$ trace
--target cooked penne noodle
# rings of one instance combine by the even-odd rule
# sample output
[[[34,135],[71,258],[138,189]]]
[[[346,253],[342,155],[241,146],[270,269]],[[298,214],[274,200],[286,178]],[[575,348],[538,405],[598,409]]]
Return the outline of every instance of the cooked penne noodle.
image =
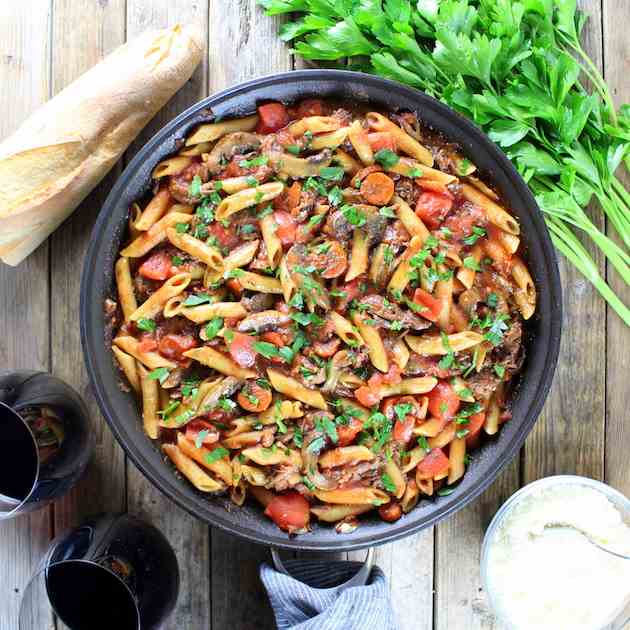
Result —
[[[355,418],[365,421],[370,417],[370,410],[360,404],[354,399],[345,398],[341,397],[336,400],[337,409],[341,409],[342,412]]]
[[[140,380],[142,399],[142,407],[143,427],[146,434],[152,439],[157,439],[159,436],[158,412],[159,408],[159,398],[158,381],[154,379],[149,378],[149,373],[143,365],[138,367],[138,373]]]
[[[441,431],[435,436],[429,437],[428,442],[430,448],[443,448],[449,444],[455,438],[456,428],[455,423],[451,421],[447,423]]]
[[[211,142],[229,133],[240,131],[251,131],[255,129],[258,121],[258,115],[254,115],[246,117],[211,123],[202,124],[186,141],[185,146],[189,146],[207,142]]]
[[[395,489],[393,493],[396,498],[400,499],[404,495],[406,488],[406,481],[402,472],[393,459],[390,459],[385,462],[384,473],[388,475],[389,479],[394,485]]]
[[[287,153],[277,158],[274,156],[271,163],[286,177],[290,176],[294,178],[299,179],[310,177],[316,177],[320,175],[320,169],[327,166],[331,163],[332,159],[331,155],[321,160],[312,160],[291,155]]]
[[[418,237],[422,246],[429,236],[430,232],[423,222],[403,199],[395,195],[392,199],[396,213],[399,219],[410,234],[412,236]]]
[[[389,362],[385,348],[381,337],[377,328],[364,323],[365,317],[356,310],[350,315],[359,332],[360,336],[368,347],[368,355],[373,366],[381,372],[387,372],[389,368]]]
[[[246,458],[251,460],[260,465],[270,465],[290,464],[301,467],[302,463],[302,458],[299,451],[293,449],[277,448],[255,447],[242,450],[242,455]]]
[[[282,244],[276,233],[277,226],[273,215],[268,215],[260,220],[260,226],[267,253],[267,258],[272,269],[276,269],[278,266],[283,255]]]
[[[395,395],[411,395],[427,393],[433,389],[437,383],[437,379],[433,377],[414,377],[403,379],[400,383],[392,384],[383,384],[379,386],[379,393],[384,397]]]
[[[139,349],[140,342],[133,337],[129,336],[118,336],[112,341],[115,345],[138,360],[143,365],[152,370],[162,367],[171,368],[176,368],[177,364],[163,357],[156,352],[144,352]]]
[[[142,213],[134,222],[134,226],[136,230],[143,231],[147,230],[164,216],[172,205],[172,199],[167,188],[161,188],[148,204]]]
[[[254,273],[243,271],[237,278],[241,286],[245,289],[265,293],[282,294],[283,290],[281,282],[275,278]]]
[[[422,249],[424,241],[422,236],[415,235],[411,239],[408,246],[388,284],[387,289],[389,293],[403,292],[410,281],[409,274],[411,270],[410,259]]]
[[[259,444],[262,440],[265,434],[263,431],[245,431],[224,439],[223,444],[230,449],[239,449],[247,447],[251,447]]]
[[[275,495],[273,492],[263,487],[249,485],[248,490],[254,497],[263,507],[267,507]]]
[[[131,206],[129,210],[129,220],[128,218],[129,235],[131,242],[139,236],[141,232],[135,227],[135,222],[140,219],[142,212],[138,203],[134,202]]]
[[[339,119],[331,116],[308,116],[310,117],[305,117],[296,122],[292,123],[288,128],[289,133],[295,137],[303,136],[307,131],[313,134],[317,134],[327,132],[331,132],[339,129],[341,123]]]
[[[456,278],[469,290],[473,285],[476,273],[475,269],[468,267],[462,267],[457,271]],[[480,243],[476,243],[472,249],[468,256],[472,258],[477,266],[481,260],[483,253]]]
[[[436,282],[434,293],[435,297],[442,301],[442,306],[438,316],[437,324],[442,330],[446,331],[450,329],[450,320],[451,308],[453,300],[453,277],[451,276],[447,279],[441,279]],[[438,271],[442,274],[447,270],[443,265],[438,267]]]
[[[349,129],[348,127],[343,127],[337,130],[321,134],[314,136],[310,144],[310,148],[314,150],[321,150],[326,148],[335,149],[345,141],[348,135]]]
[[[503,231],[504,230],[497,230],[497,238],[499,242],[504,249],[508,254],[512,254],[516,253],[520,245],[520,237]]]
[[[415,480],[409,480],[406,487],[405,492],[403,496],[400,501],[400,503],[403,513],[408,513],[417,505],[419,498],[419,490]]]
[[[466,177],[466,181],[476,188],[482,193],[494,201],[499,201],[500,199],[498,195],[482,181],[479,178],[469,175]]]
[[[267,374],[272,387],[278,392],[296,400],[300,401],[309,406],[323,410],[328,410],[327,402],[319,391],[308,389],[292,377],[286,376],[280,372],[272,369],[267,369]]]
[[[182,315],[193,322],[200,323],[206,322],[217,317],[226,318],[242,319],[247,315],[247,311],[240,302],[218,302],[214,303],[187,307],[182,305],[177,314]]]
[[[186,438],[183,433],[177,433],[177,445],[182,452],[191,459],[212,472],[228,486],[233,485],[232,467],[229,459],[225,458],[214,460],[208,457],[213,451],[203,446],[198,447],[191,441]]]
[[[256,486],[263,486],[269,483],[269,476],[265,473],[263,469],[253,466],[242,464],[241,466],[242,474],[245,480],[250,484]]]
[[[332,490],[315,490],[314,495],[321,501],[325,503],[359,505],[369,505],[373,506],[389,502],[390,496],[380,489],[372,487],[356,487],[352,488],[344,488]]]
[[[301,402],[293,400],[281,400],[277,399],[272,403],[268,409],[259,414],[258,419],[263,425],[276,423],[278,419],[294,419],[304,416],[304,412]]]
[[[484,422],[484,430],[487,435],[494,435],[498,432],[500,421],[500,417],[501,411],[498,402],[497,391],[490,396]]]
[[[402,460],[402,465],[401,470],[403,473],[407,473],[415,469],[418,463],[423,460],[427,453],[427,450],[419,446],[418,446],[409,451],[408,451],[406,455]]]
[[[184,233],[180,234],[173,228],[166,228],[167,237],[172,244],[176,247],[196,258],[206,264],[209,269],[220,271],[224,268],[222,255],[218,249],[209,245],[189,234]]]
[[[179,447],[173,444],[163,444],[162,449],[171,460],[178,470],[192,483],[194,487],[203,492],[217,492],[225,489],[225,486],[211,477],[193,460],[182,452]]]
[[[282,193],[285,185],[281,182],[270,182],[258,186],[254,188],[248,188],[235,193],[223,199],[218,205],[215,212],[215,217],[217,221],[221,221],[239,211],[257,204],[270,201]]]
[[[120,367],[124,373],[129,383],[136,392],[140,394],[140,383],[137,366],[136,359],[122,350],[115,345],[111,347],[114,354]]]
[[[422,337],[408,336],[405,338],[412,351],[422,355],[444,355],[448,354],[449,350],[444,343],[441,337],[437,336],[424,336]],[[483,335],[470,331],[465,331],[448,335],[448,345],[453,352],[459,352],[478,345],[483,342]]]
[[[437,436],[441,432],[443,425],[442,420],[435,418],[430,418],[413,429],[414,435],[423,436],[429,438]]]
[[[367,233],[361,229],[355,228],[353,232],[353,239],[349,266],[345,277],[346,283],[356,278],[367,271],[368,263],[368,240]]]
[[[130,270],[129,259],[125,257],[120,257],[115,264],[115,275],[119,302],[123,315],[125,321],[129,321],[130,315],[138,309]]]
[[[514,280],[518,288],[514,295],[514,299],[524,319],[527,320],[533,315],[536,305],[536,290],[531,276],[527,268],[523,262],[519,257],[513,257],[511,272]]]
[[[358,331],[355,328],[351,322],[335,311],[330,311],[329,317],[334,326],[335,332],[342,340],[343,342],[352,347],[365,345],[365,342]]]
[[[198,348],[194,348],[183,353],[186,357],[190,358],[225,375],[245,379],[256,377],[256,372],[248,369],[242,368],[235,363],[232,359],[208,346]]]
[[[433,496],[434,492],[434,484],[433,479],[418,479],[419,476],[417,472],[416,477],[416,482],[419,492],[427,496]]]
[[[434,165],[433,157],[430,151],[413,138],[397,125],[382,114],[375,112],[370,112],[365,116],[370,127],[376,131],[387,132],[391,133],[394,138],[399,149],[423,163],[429,166]]]
[[[356,120],[349,126],[348,138],[360,160],[363,164],[370,165],[374,163],[374,155],[367,136],[367,132],[361,125],[360,121]]]
[[[358,446],[348,446],[335,448],[326,452],[325,454],[319,457],[318,463],[321,468],[331,468],[363,461],[371,461],[376,457],[371,450],[364,446],[356,445]]]
[[[341,166],[344,170],[344,172],[353,175],[359,171],[362,167],[360,163],[347,153],[337,148],[333,156],[333,161]]]
[[[158,179],[167,176],[176,175],[180,173],[193,162],[193,157],[179,155],[165,159],[158,164],[153,171],[152,176],[153,179]]]
[[[252,261],[258,249],[260,241],[256,239],[238,246],[223,259],[224,271],[229,271],[233,269],[245,266]]]
[[[311,512],[321,521],[329,523],[333,523],[355,516],[357,516],[375,508],[373,505],[356,505],[330,504],[328,505],[316,506],[311,508]]]
[[[468,200],[480,207],[484,212],[489,222],[506,232],[515,235],[520,235],[520,227],[516,219],[509,214],[505,209],[471,185],[463,183],[462,186],[462,195]]]
[[[498,240],[489,239],[485,239],[483,243],[483,251],[492,261],[496,266],[509,265],[510,257]]]
[[[179,151],[179,156],[193,156],[191,157],[200,156],[208,152],[211,150],[213,143],[211,142],[203,142],[183,149]]]
[[[392,357],[397,366],[402,370],[404,370],[408,362],[410,357],[410,353],[408,348],[403,339],[397,339],[394,344],[392,348]]]
[[[450,443],[449,454],[449,471],[447,483],[452,484],[459,480],[464,475],[465,469],[466,442],[465,438],[456,438]]]
[[[129,321],[137,321],[141,319],[152,319],[161,311],[165,303],[171,298],[176,295],[181,294],[188,285],[191,279],[189,273],[180,273],[166,280],[159,289],[152,294],[148,299],[129,316]]]
[[[281,291],[285,302],[289,302],[296,288],[288,269],[286,260],[286,256],[283,256],[279,267],[280,271],[279,275],[279,279],[281,287]]]
[[[124,248],[119,254],[124,257],[135,258],[141,257],[148,253],[154,247],[166,239],[166,229],[179,223],[190,223],[192,216],[181,212],[168,213]]]

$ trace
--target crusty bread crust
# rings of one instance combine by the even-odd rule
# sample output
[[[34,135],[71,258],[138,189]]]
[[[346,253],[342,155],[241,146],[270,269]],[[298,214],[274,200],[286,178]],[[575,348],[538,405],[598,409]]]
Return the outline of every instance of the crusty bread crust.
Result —
[[[140,131],[190,77],[201,60],[204,48],[201,36],[193,27],[177,25],[171,28],[146,33],[120,47],[32,114],[13,135],[0,144],[0,259],[11,265],[18,265],[63,222],[109,171]]]

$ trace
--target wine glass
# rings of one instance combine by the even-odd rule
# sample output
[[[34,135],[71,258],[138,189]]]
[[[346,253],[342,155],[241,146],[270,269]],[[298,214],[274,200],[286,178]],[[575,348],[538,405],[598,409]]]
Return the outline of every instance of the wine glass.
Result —
[[[84,472],[94,448],[94,437],[89,427],[88,410],[76,392],[61,380],[47,373],[31,371],[0,372],[0,446],[2,454],[0,461],[0,521],[42,507],[62,495],[72,487]]]
[[[160,627],[173,610],[179,592],[179,572],[176,556],[168,541],[160,531],[147,522],[126,514],[105,514],[93,518],[54,540],[24,592],[20,608],[19,630],[38,630],[49,627],[73,630],[152,630]]]

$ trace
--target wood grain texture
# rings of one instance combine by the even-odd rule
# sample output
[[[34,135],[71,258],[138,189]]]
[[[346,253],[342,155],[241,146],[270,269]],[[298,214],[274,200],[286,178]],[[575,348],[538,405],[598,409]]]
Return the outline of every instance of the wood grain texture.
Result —
[[[540,418],[525,445],[523,474],[525,483],[552,474],[570,473],[599,478],[603,477],[605,381],[605,324],[606,314],[605,303],[584,277],[559,256],[564,309],[560,357],[552,389]],[[578,5],[590,16],[583,33],[584,47],[599,68],[602,64],[601,0],[581,0]],[[589,244],[587,248],[603,273],[604,264],[601,252]],[[591,208],[589,212],[598,227],[603,228],[602,213],[599,208]]]
[[[173,504],[147,480],[129,461],[127,467],[128,512],[149,520],[164,533],[174,547],[178,559],[180,571],[180,591],[177,606],[172,616],[164,626],[165,630],[180,630],[184,628],[204,629],[210,627],[209,540],[208,527]],[[131,39],[144,31],[168,27],[178,23],[195,23],[205,35],[207,31],[208,6],[206,0],[127,0],[127,38]],[[126,154],[127,161],[158,129],[185,109],[206,95],[207,56],[188,82],[143,131]]]
[[[40,0],[25,0],[20,2],[0,2],[0,127],[0,139],[8,136],[29,114],[49,97],[50,43],[50,8],[48,3]],[[49,303],[49,282],[48,245],[44,244],[22,264],[15,268],[0,264],[0,303],[2,307],[0,324],[0,369],[48,369],[50,360],[48,319]],[[51,508],[46,508],[36,513],[0,523],[0,630],[16,630],[18,623],[19,607],[23,589],[48,544],[51,534],[50,520]],[[46,620],[40,608],[35,608],[32,614],[39,627],[45,627]]]
[[[51,293],[51,337],[52,371],[78,390],[89,408],[92,427],[96,437],[96,452],[86,474],[73,490],[55,505],[55,532],[59,533],[67,528],[78,525],[85,516],[103,511],[123,511],[125,507],[125,470],[124,455],[100,413],[91,392],[84,364],[79,336],[75,331],[79,318],[80,272],[94,222],[100,208],[120,171],[118,164],[105,179],[84,201],[71,216],[51,237],[51,278],[54,289]],[[125,41],[125,1],[119,0],[96,4],[90,0],[55,0],[53,15],[52,90],[53,96]]]
[[[612,310],[608,308],[607,323],[606,434],[605,467],[605,477],[606,481],[630,497],[630,468],[628,464],[628,453],[630,449],[630,425],[628,415],[630,360],[630,330],[616,315]],[[611,90],[616,106],[630,102],[630,82],[627,77],[630,66],[630,39],[628,35],[627,23],[630,12],[627,0],[604,0],[603,7],[604,51],[604,75]],[[630,306],[630,289],[609,265],[607,278],[612,287],[626,304]],[[617,172],[627,189],[630,189],[630,176],[623,166]],[[613,229],[609,228],[608,233],[618,240]]]
[[[281,20],[266,17],[254,0],[234,0],[230,2],[219,0],[210,0],[209,11],[209,90],[210,94],[249,79],[277,72],[290,70],[292,65],[288,48],[277,38],[277,29]],[[268,550],[264,547],[251,544],[213,529],[211,534],[212,542],[212,630],[227,628],[234,630],[267,630],[275,627],[271,610],[258,575],[258,566],[269,558]]]

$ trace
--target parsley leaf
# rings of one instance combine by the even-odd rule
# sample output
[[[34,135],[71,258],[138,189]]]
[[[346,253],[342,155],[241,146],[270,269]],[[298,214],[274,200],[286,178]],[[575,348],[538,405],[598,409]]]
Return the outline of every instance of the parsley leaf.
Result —
[[[396,486],[391,478],[387,473],[383,473],[381,477],[382,484],[386,491],[393,495],[396,491]]]
[[[400,161],[400,157],[395,153],[389,149],[381,149],[374,154],[374,160],[386,168],[390,168],[396,165]]]
[[[366,224],[367,220],[366,215],[355,206],[351,205],[345,205],[341,207],[341,211],[345,219],[352,225],[357,227],[361,227]]]
[[[149,332],[154,332],[157,326],[154,320],[150,319],[146,319],[142,318],[136,322],[137,327],[141,330]]]
[[[207,339],[210,340],[216,337],[220,330],[223,328],[224,322],[223,318],[217,317],[208,322],[205,328],[205,334]]]
[[[214,298],[206,294],[199,293],[199,294],[190,294],[182,304],[184,306],[194,306],[213,302]]]
[[[342,180],[345,172],[342,167],[320,167],[319,172],[320,177],[326,180],[338,181]]]
[[[161,384],[165,382],[169,375],[169,370],[165,367],[160,367],[155,369],[148,374],[148,378],[152,380],[158,380]]]
[[[205,462],[208,464],[212,464],[228,456],[229,455],[229,451],[223,447],[219,447],[214,449],[209,453],[205,457]]]

